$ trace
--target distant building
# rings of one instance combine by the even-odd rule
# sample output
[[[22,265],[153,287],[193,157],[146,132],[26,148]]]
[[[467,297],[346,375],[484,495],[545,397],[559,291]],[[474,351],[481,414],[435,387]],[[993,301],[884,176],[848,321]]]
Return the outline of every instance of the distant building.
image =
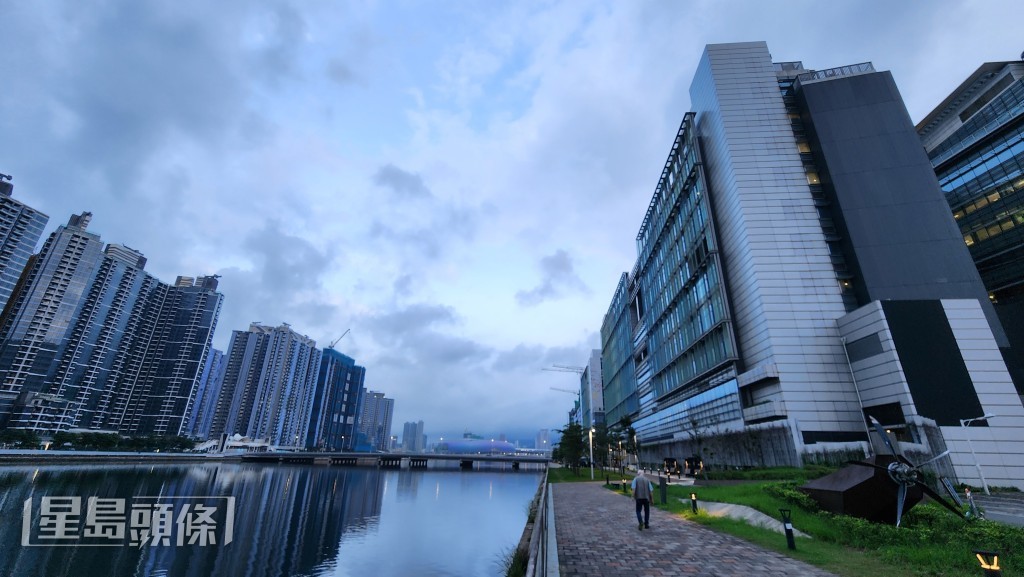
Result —
[[[535,443],[534,448],[543,451],[551,451],[551,440],[550,431],[547,429],[540,429],[535,438]]]
[[[385,393],[370,391],[364,395],[363,408],[360,420],[360,430],[366,437],[371,449],[384,451],[392,449],[391,427],[394,404],[394,400],[385,397]]]
[[[0,312],[4,308],[35,249],[38,242],[48,221],[48,216],[12,198],[13,185],[0,178]]]
[[[224,352],[211,348],[197,387],[189,418],[189,424],[184,434],[201,439],[209,439],[217,403],[226,370],[226,358]]]
[[[353,451],[357,443],[358,423],[362,410],[365,374],[365,368],[356,365],[355,360],[329,347],[323,351],[311,418],[311,422],[306,443],[307,448],[329,451]]]
[[[985,62],[916,126],[937,175],[942,190],[1008,337],[1008,342],[999,347],[1003,357],[1012,372],[1018,393],[1024,395],[1024,61]]]
[[[489,439],[466,438],[440,442],[437,447],[437,453],[460,454],[508,454],[516,452],[516,448],[513,444],[506,441],[502,441]]]
[[[286,323],[276,327],[253,323],[247,331],[233,331],[227,356],[224,381],[211,427],[211,436],[215,438],[223,434],[232,435],[237,434],[254,439],[265,439],[272,445],[293,447],[304,446],[308,434],[322,353],[316,348],[314,340],[294,332]]]
[[[596,425],[605,424],[605,418],[603,398],[603,379],[601,366],[601,349],[593,349],[587,363],[581,375],[580,384],[580,412],[583,428],[588,429]]]
[[[420,453],[425,452],[425,436],[423,432],[424,428],[424,424],[422,420],[417,422],[406,422],[403,427],[402,448],[405,452]]]

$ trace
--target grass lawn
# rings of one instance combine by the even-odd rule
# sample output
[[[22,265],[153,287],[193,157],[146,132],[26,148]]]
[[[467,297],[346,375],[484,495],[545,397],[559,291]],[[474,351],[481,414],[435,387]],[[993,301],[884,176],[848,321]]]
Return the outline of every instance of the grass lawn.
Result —
[[[668,488],[668,503],[662,506],[656,489],[655,507],[683,516],[721,532],[733,535],[845,577],[905,576],[910,577],[964,577],[983,574],[973,553],[974,549],[999,550],[1003,576],[1024,576],[1024,529],[986,521],[967,522],[958,518],[936,504],[920,504],[905,514],[900,528],[872,523],[852,517],[838,516],[801,508],[808,498],[795,493],[796,482],[755,481],[739,484],[686,487],[673,485]],[[779,508],[792,509],[792,521],[795,528],[812,537],[796,539],[796,551],[789,550],[784,535],[724,517],[712,517],[700,510],[693,515],[689,498],[691,491],[697,494],[699,504],[701,500],[747,505],[780,520]]]

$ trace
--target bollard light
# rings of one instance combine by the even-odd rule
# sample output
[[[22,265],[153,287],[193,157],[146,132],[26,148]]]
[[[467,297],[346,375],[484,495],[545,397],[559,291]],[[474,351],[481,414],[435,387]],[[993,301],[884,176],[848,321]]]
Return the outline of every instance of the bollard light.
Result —
[[[787,545],[790,550],[796,550],[791,514],[791,509],[779,509],[782,516],[783,524],[787,541]]]
[[[998,551],[973,550],[986,577],[1002,577],[1002,572],[999,566],[999,555]]]
[[[690,497],[691,503],[691,508],[693,513],[696,514],[698,511],[697,497],[695,493],[691,493]]]

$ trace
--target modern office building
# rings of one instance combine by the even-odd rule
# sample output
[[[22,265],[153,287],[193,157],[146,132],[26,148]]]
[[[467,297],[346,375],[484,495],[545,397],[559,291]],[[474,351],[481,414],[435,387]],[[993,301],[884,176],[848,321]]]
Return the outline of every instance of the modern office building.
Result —
[[[307,448],[329,451],[352,451],[357,443],[358,420],[362,412],[365,374],[365,368],[355,364],[355,360],[329,347],[323,351],[309,430],[306,443]]]
[[[984,63],[916,126],[936,172],[941,187],[1008,337],[1008,346],[1000,349],[1014,379],[1018,393],[1024,394],[1024,216],[1024,61]]]
[[[0,312],[4,308],[36,247],[48,220],[48,216],[12,198],[13,184],[5,181],[6,175],[0,175]]]
[[[385,393],[370,391],[364,394],[363,408],[359,423],[359,430],[364,436],[371,450],[391,450],[391,428],[394,405],[394,400],[385,397]]]
[[[404,452],[420,453],[424,452],[426,447],[426,438],[423,432],[424,424],[422,420],[417,422],[406,422],[403,427],[402,448]]]
[[[601,424],[605,424],[605,419],[603,399],[603,379],[601,369],[601,349],[593,349],[586,365],[583,369],[580,376],[580,413],[583,427],[588,428]]]
[[[800,464],[809,460],[844,460],[849,451],[869,450],[872,440],[865,418],[872,415],[898,434],[905,452],[931,456],[949,448],[950,459],[939,463],[940,471],[971,483],[972,456],[960,442],[968,431],[958,422],[992,413],[1012,416],[988,446],[1006,459],[986,474],[1008,484],[1023,485],[1024,441],[1012,431],[1024,429],[1024,411],[998,350],[1006,339],[958,229],[953,221],[891,75],[867,63],[822,70],[806,69],[801,62],[774,63],[764,42],[707,45],[690,88],[692,112],[685,114],[637,237],[637,263],[620,281],[601,329],[606,419],[631,418],[648,461],[699,454],[711,464]]]
[[[218,438],[221,434],[234,435],[264,440],[274,446],[303,447],[308,435],[322,352],[315,347],[315,341],[294,331],[286,324],[274,327],[252,322],[248,331],[233,331],[228,351],[224,380],[211,427],[211,438]]]

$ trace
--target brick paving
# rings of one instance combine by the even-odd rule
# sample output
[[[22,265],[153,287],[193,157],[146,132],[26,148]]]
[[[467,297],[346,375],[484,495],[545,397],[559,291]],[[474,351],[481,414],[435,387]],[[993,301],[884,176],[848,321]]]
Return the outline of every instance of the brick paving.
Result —
[[[559,567],[561,577],[666,577],[670,576],[731,577],[785,576],[790,577],[836,577],[830,573],[731,536],[718,533],[679,516],[651,507],[650,529],[638,530],[632,497],[603,488],[602,483],[555,483],[553,488]]]

